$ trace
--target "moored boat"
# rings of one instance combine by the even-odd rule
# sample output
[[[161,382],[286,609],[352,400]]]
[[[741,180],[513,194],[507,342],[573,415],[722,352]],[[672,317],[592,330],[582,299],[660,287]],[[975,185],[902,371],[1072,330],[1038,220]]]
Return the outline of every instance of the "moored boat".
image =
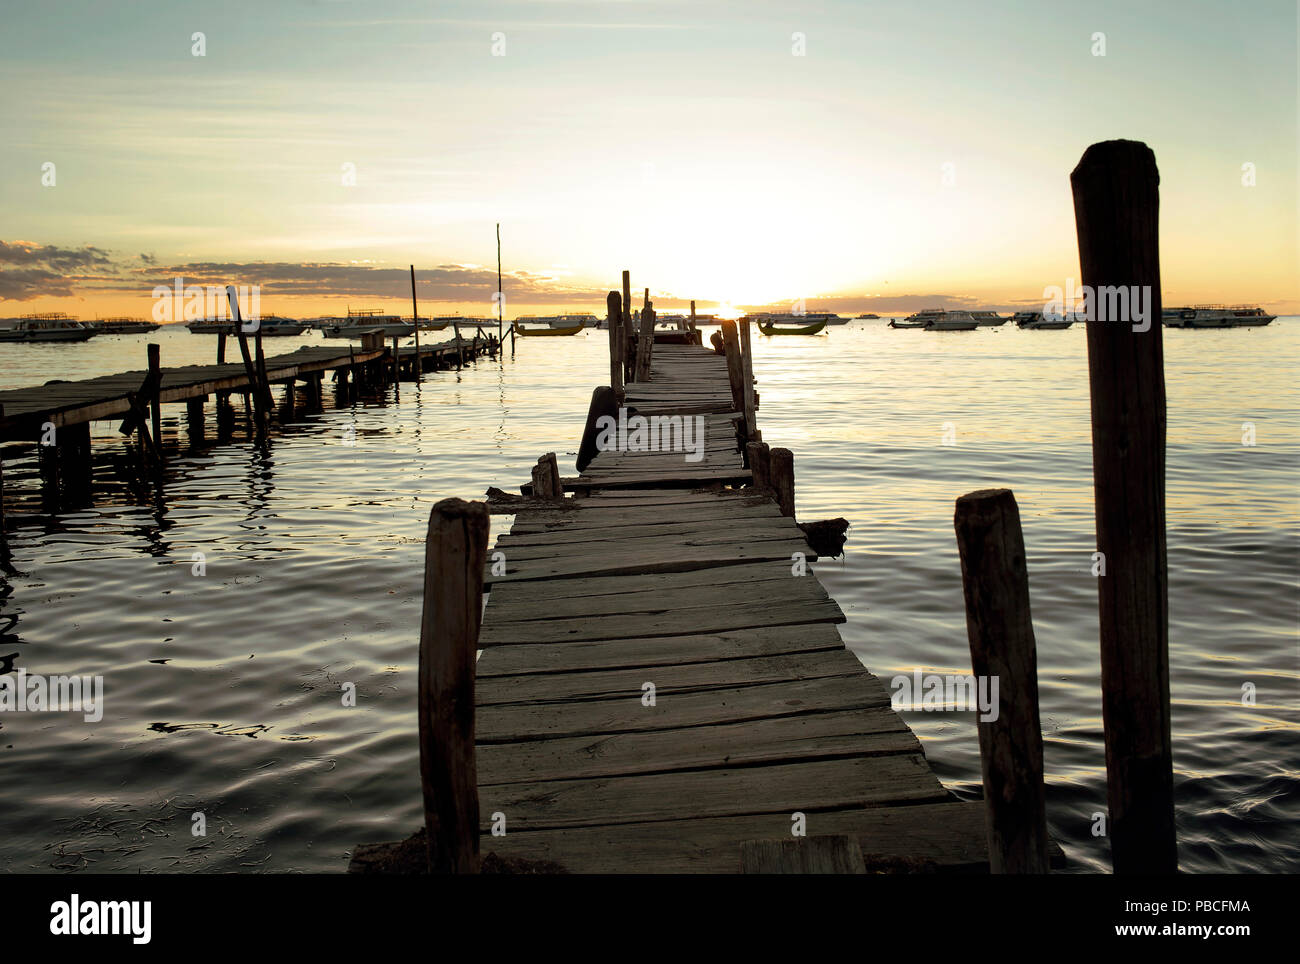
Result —
[[[297,320],[275,315],[267,315],[259,317],[255,328],[251,320],[245,320],[243,326],[247,335],[259,331],[263,337],[292,336],[302,334],[310,326]],[[191,333],[204,334],[235,334],[235,325],[233,320],[227,317],[196,319],[185,325]]]
[[[110,317],[82,323],[98,334],[130,334],[154,331],[160,327],[158,323],[130,317]]]
[[[1009,317],[999,315],[995,312],[989,311],[973,311],[970,313],[980,327],[994,327],[1004,325],[1009,319]]]
[[[347,317],[334,319],[333,323],[322,325],[321,330],[324,337],[358,339],[364,334],[379,330],[387,338],[410,335],[414,329],[414,324],[398,315],[384,313],[383,309],[348,309]]]
[[[562,336],[573,335],[582,330],[585,326],[581,319],[572,322],[567,326],[560,326],[555,324],[556,318],[546,318],[535,316],[522,316],[512,321],[512,330],[521,337],[544,336]]]
[[[1171,308],[1162,310],[1162,321],[1165,326],[1177,328],[1206,328],[1255,327],[1267,325],[1273,321],[1276,316],[1268,314],[1259,306],[1241,305],[1233,306],[1203,305],[1191,307]]]
[[[764,313],[747,316],[751,320],[755,322],[761,333],[768,336],[779,335],[817,335],[829,324],[843,323],[844,319],[832,313],[810,313]]]
[[[1071,327],[1075,319],[1075,315],[1071,312],[1056,313],[1040,309],[1036,311],[1021,311],[1014,314],[1012,318],[1020,329],[1033,330],[1061,330]]]
[[[60,312],[25,315],[16,324],[7,328],[0,328],[0,341],[35,343],[60,343],[83,342],[95,336],[95,331],[67,314]]]

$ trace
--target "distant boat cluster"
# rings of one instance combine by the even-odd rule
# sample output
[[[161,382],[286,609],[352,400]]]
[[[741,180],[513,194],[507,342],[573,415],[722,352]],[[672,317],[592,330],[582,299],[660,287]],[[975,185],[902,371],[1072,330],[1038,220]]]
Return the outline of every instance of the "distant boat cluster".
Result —
[[[60,311],[26,315],[7,325],[0,321],[0,342],[79,343],[101,334],[131,334],[154,331],[161,325],[144,319],[124,317],[103,318],[82,322]],[[998,327],[1010,321],[1025,330],[1061,330],[1085,320],[1081,311],[1022,310],[1006,317],[991,311],[946,310],[926,309],[888,322],[892,328],[916,328],[934,331],[967,331],[982,327]],[[379,331],[387,338],[413,335],[417,322],[379,309],[349,309],[346,316],[299,320],[276,315],[263,316],[258,323],[262,337],[295,336],[316,328],[327,338],[359,339],[362,335]],[[1162,321],[1165,327],[1195,329],[1266,326],[1277,318],[1255,305],[1199,305],[1162,309]],[[850,319],[829,312],[763,312],[744,315],[765,335],[816,335],[829,325],[846,325]],[[518,336],[561,336],[603,327],[603,321],[593,313],[572,313],[549,316],[521,315],[509,324]],[[418,318],[419,331],[440,331],[450,327],[469,329],[496,326],[496,318],[449,315]],[[234,334],[234,322],[228,318],[205,318],[188,322],[184,327],[196,334]],[[682,314],[664,314],[655,319],[657,330],[687,329],[690,318]],[[717,324],[714,314],[696,314],[696,325]],[[865,312],[856,319],[879,319],[879,315]],[[634,326],[640,312],[633,312]]]
[[[1016,312],[1009,316],[1001,316],[991,311],[952,311],[941,309],[927,309],[908,316],[902,321],[890,320],[890,326],[896,328],[921,328],[934,331],[966,331],[981,327],[996,327],[1012,320],[1019,328],[1030,330],[1061,330],[1086,320],[1082,311],[1050,311],[1045,309]],[[1171,308],[1162,310],[1162,321],[1165,326],[1179,328],[1215,328],[1264,326],[1276,318],[1257,306],[1199,306],[1190,308]]]

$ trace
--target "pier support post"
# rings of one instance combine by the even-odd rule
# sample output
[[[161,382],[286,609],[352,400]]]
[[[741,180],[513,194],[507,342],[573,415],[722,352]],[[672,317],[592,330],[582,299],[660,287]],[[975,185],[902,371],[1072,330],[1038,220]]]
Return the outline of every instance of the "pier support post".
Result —
[[[780,511],[783,515],[791,518],[795,518],[795,499],[793,453],[788,448],[771,448],[769,458],[769,474],[770,483],[775,492]]]
[[[634,381],[639,382],[648,382],[650,378],[654,339],[654,327],[656,319],[656,313],[649,299],[647,287],[644,305],[640,315],[640,321],[637,345],[637,352]]]
[[[739,338],[742,361],[742,409],[745,420],[745,427],[743,441],[747,443],[753,440],[756,432],[754,378],[752,362],[752,350],[750,334],[750,323],[748,319],[741,319],[738,324]]]
[[[1166,403],[1163,368],[1162,309],[1158,238],[1159,176],[1152,150],[1140,142],[1118,140],[1090,145],[1071,175],[1083,286],[1095,293],[1107,285],[1147,294],[1145,319],[1097,320],[1096,297],[1086,322],[1091,400],[1097,549],[1106,558],[1106,574],[1098,579],[1102,687],[1113,871],[1128,874],[1175,873],[1177,861],[1173,800],[1169,680],[1165,481]]]
[[[421,776],[430,872],[440,873],[476,873],[479,868],[479,807],[475,747],[475,694],[476,648],[481,619],[483,576],[490,522],[485,504],[447,498],[432,506],[427,532],[423,606],[420,640],[418,705]]]
[[[752,478],[752,484],[755,489],[768,489],[772,488],[770,462],[770,448],[767,444],[760,441],[748,442],[745,448],[746,463],[751,472]]]
[[[3,445],[0,441],[0,564],[7,563],[10,555],[8,546],[5,522],[3,472]],[[0,403],[0,423],[4,418],[4,407]]]
[[[532,493],[534,498],[553,499],[563,499],[563,487],[559,473],[556,455],[552,452],[541,456],[532,471]]]
[[[1024,543],[1017,503],[1010,489],[971,492],[957,499],[954,522],[961,564],[969,646],[978,693],[983,681],[998,681],[995,718],[978,722],[985,804],[990,871],[995,874],[1048,873],[1049,863],[1035,643],[1031,617]],[[993,693],[991,682],[984,692]]]
[[[206,399],[206,395],[186,400],[187,432],[191,445],[199,445],[204,441],[205,427],[204,406]]]
[[[598,423],[601,418],[606,416],[616,420],[618,416],[618,401],[614,389],[602,385],[593,391],[585,426],[576,462],[576,468],[579,473],[584,472],[590,463],[599,453],[596,442],[599,436]],[[615,298],[617,293],[611,293]]]
[[[743,414],[745,408],[743,392],[743,365],[737,323],[733,320],[725,320],[721,322],[722,339],[733,403],[733,411]],[[748,435],[748,425],[740,434],[747,439]]]
[[[147,345],[148,365],[148,370],[151,377],[152,393],[148,400],[150,405],[152,434],[155,444],[161,448],[161,419],[160,396],[161,381],[160,348],[157,343],[151,343]]]
[[[618,291],[610,291],[607,296],[607,321],[609,340],[611,387],[620,403],[624,395],[623,372],[624,366],[622,344],[622,302]]]
[[[632,379],[634,368],[629,357],[629,350],[632,343],[630,278],[630,271],[625,269],[622,273],[622,311],[621,342],[620,347],[625,367],[624,378],[624,383]]]
[[[216,364],[225,364],[226,344],[227,333],[223,331],[218,332],[217,353]]]

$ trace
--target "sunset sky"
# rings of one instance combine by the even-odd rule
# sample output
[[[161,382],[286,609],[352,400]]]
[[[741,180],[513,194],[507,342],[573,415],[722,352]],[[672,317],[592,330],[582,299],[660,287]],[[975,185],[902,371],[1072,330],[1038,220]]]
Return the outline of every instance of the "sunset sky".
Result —
[[[99,314],[149,315],[151,288],[182,275],[193,283],[263,284],[262,309],[295,316],[342,312],[347,305],[409,311],[408,263],[416,264],[423,308],[489,315],[496,282],[495,223],[501,223],[508,312],[597,310],[625,267],[667,307],[682,299],[747,306],[806,299],[810,308],[893,311],[945,304],[1005,308],[1042,301],[1042,289],[1079,275],[1068,174],[1090,142],[1123,136],[1148,142],[1160,163],[1164,304],[1257,301],[1279,312],[1298,312],[1296,1],[1196,2],[1037,3],[639,0],[475,2],[178,2],[5,4],[0,43],[0,317],[56,308],[88,319]],[[204,33],[205,56],[193,56],[195,32]],[[1243,185],[1244,164],[1253,165],[1255,186]]]

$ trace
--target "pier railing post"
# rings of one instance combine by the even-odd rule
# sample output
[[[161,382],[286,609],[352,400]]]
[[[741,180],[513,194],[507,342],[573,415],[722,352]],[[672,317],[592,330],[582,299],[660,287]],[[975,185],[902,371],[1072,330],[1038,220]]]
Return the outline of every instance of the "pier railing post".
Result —
[[[1105,556],[1107,573],[1099,578],[1100,648],[1112,854],[1115,873],[1175,873],[1177,862],[1172,785],[1171,721],[1169,688],[1165,476],[1166,406],[1164,379],[1158,234],[1159,176],[1153,152],[1140,142],[1118,140],[1090,145],[1071,175],[1083,287],[1092,294],[1087,331],[1091,403],[1097,550]],[[1119,286],[1129,293],[1130,318],[1099,320],[1097,292]],[[1148,293],[1144,320],[1131,310],[1139,293]]]
[[[977,693],[997,694],[993,719],[978,721],[982,767],[990,872],[998,874],[1049,872],[1042,747],[1037,684],[1036,647],[1031,618],[1024,544],[1017,504],[1010,489],[975,491],[956,500],[954,523],[961,563],[968,638]]]
[[[475,748],[475,693],[476,649],[481,617],[483,572],[490,524],[486,505],[448,498],[433,505],[428,525],[419,665],[419,723],[421,775],[430,871],[437,873],[476,873],[479,868],[479,808]]]
[[[624,364],[622,350],[622,302],[618,291],[610,291],[607,296],[607,320],[609,340],[611,387],[620,403],[624,395]]]

